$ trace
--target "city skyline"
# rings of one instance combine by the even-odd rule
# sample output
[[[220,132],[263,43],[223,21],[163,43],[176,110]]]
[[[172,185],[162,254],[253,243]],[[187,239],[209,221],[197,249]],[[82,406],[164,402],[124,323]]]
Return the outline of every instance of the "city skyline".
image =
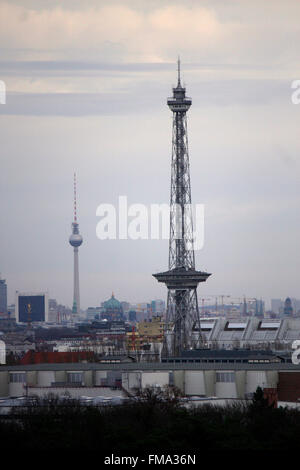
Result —
[[[127,195],[129,203],[168,203],[170,172],[170,118],[166,102],[176,71],[176,60],[179,52],[183,65],[183,79],[193,97],[193,108],[188,120],[193,202],[205,204],[205,245],[196,255],[196,265],[214,274],[208,286],[201,286],[201,295],[222,294],[262,298],[270,302],[271,298],[299,297],[298,277],[299,265],[298,241],[300,233],[298,216],[300,198],[299,135],[300,107],[291,103],[291,82],[300,77],[297,46],[300,36],[297,23],[300,7],[297,1],[275,2],[267,10],[270,21],[259,15],[259,3],[245,0],[238,5],[231,1],[225,8],[218,1],[204,2],[164,2],[96,2],[91,0],[83,6],[76,2],[29,2],[26,8],[18,0],[0,3],[2,58],[0,62],[0,79],[5,81],[7,92],[6,105],[0,104],[1,142],[1,188],[1,272],[8,284],[8,303],[14,303],[15,291],[47,291],[61,303],[71,306],[73,294],[72,253],[66,242],[69,236],[73,171],[78,175],[80,227],[85,239],[80,254],[81,303],[83,308],[97,304],[115,291],[119,299],[166,299],[166,291],[150,276],[167,263],[168,240],[99,240],[96,236],[96,209],[100,203],[117,204],[119,195]],[[185,45],[176,34],[178,13],[185,32]],[[82,23],[86,24],[82,42]]]

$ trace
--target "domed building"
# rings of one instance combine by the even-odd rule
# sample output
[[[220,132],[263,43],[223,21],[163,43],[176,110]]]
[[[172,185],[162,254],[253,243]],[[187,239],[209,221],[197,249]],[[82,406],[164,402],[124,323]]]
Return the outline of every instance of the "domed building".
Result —
[[[104,312],[101,315],[103,319],[106,319],[112,321],[119,320],[123,320],[124,318],[123,309],[121,304],[115,297],[113,292],[112,295],[110,299],[104,302],[103,303]]]

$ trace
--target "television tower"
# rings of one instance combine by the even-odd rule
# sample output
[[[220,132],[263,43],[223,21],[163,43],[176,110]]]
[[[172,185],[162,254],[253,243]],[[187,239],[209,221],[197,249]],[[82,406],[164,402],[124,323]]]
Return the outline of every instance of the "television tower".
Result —
[[[78,250],[79,246],[81,246],[83,239],[79,232],[79,225],[77,221],[77,198],[76,177],[76,173],[74,173],[74,220],[72,224],[72,233],[69,239],[70,245],[74,247],[74,290],[73,301],[72,314],[80,314],[80,301],[79,280],[79,269]]]
[[[185,96],[185,88],[181,85],[180,68],[180,59],[178,59],[178,84],[173,90],[173,96],[166,101],[173,114],[173,125],[172,148],[170,211],[169,267],[168,271],[159,273],[153,275],[158,281],[166,284],[168,292],[164,348],[163,355],[179,355],[182,350],[198,348],[202,345],[199,312],[197,294],[197,287],[199,282],[205,282],[211,274],[195,270],[195,261],[193,241],[193,227],[188,146],[186,114],[192,103],[192,99]]]

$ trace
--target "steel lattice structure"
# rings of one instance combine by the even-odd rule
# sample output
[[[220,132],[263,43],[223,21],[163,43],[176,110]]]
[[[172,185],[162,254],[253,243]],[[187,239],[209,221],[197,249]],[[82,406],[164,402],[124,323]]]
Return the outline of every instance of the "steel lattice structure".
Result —
[[[199,348],[201,344],[201,329],[197,296],[197,287],[199,282],[204,282],[211,274],[195,270],[195,260],[193,244],[193,222],[191,200],[191,193],[186,114],[192,103],[192,99],[185,96],[185,88],[181,86],[180,73],[180,63],[178,59],[178,84],[173,90],[173,96],[166,101],[173,114],[173,126],[171,178],[170,213],[169,267],[168,271],[153,275],[160,282],[164,282],[168,289],[168,296],[165,333],[165,340],[163,354],[168,355],[179,355],[183,349]]]

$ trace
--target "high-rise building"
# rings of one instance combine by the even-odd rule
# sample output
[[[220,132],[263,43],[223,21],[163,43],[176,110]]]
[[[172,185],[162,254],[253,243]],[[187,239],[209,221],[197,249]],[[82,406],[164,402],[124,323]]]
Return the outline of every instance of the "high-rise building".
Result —
[[[74,282],[73,301],[72,314],[80,314],[80,301],[79,278],[79,263],[78,250],[82,243],[83,239],[79,232],[79,225],[77,221],[77,202],[76,179],[76,175],[74,172],[74,220],[72,224],[72,233],[69,239],[69,243],[74,249]]]
[[[264,302],[261,300],[255,299],[255,316],[259,317],[263,317],[264,315]]]
[[[0,279],[0,313],[7,313],[7,285],[5,280],[4,279]]]
[[[202,345],[201,329],[197,295],[197,287],[200,282],[205,282],[211,274],[195,270],[194,239],[192,212],[187,129],[186,114],[192,103],[192,99],[185,96],[185,88],[181,85],[180,68],[180,62],[178,59],[178,84],[173,90],[173,96],[168,99],[167,103],[173,114],[173,129],[171,175],[170,220],[169,261],[168,271],[153,275],[160,282],[165,283],[168,289],[168,297],[166,318],[164,354],[169,355],[179,355],[183,349],[198,348]]]
[[[124,314],[127,314],[129,312],[130,308],[130,303],[126,301],[121,301],[121,304]]]
[[[165,311],[165,301],[160,299],[156,299],[151,301],[151,307],[152,315],[161,314],[163,314]]]
[[[128,320],[131,322],[135,322],[137,320],[136,315],[136,311],[134,310],[130,310],[128,313]]]
[[[284,307],[283,312],[284,315],[293,315],[293,308],[291,299],[288,297],[287,297],[284,303]]]

